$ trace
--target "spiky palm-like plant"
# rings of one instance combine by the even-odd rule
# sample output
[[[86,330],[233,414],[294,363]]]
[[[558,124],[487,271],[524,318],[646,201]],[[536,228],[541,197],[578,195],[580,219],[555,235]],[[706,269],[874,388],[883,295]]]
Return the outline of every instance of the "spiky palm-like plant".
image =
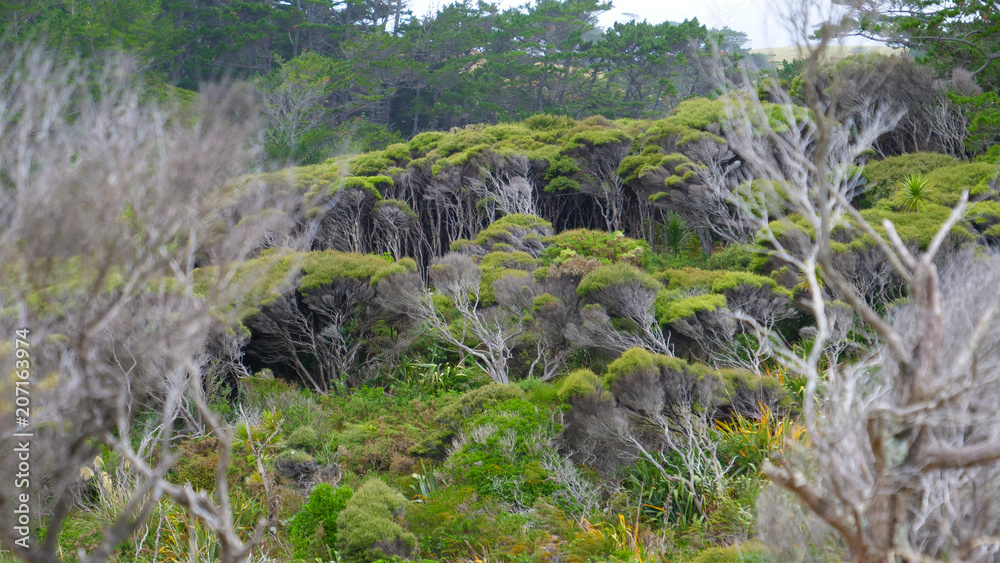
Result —
[[[684,252],[693,235],[686,222],[677,212],[668,212],[664,230],[664,239],[669,252],[674,255],[678,255]]]
[[[907,212],[920,212],[922,206],[926,204],[926,199],[929,186],[929,182],[920,174],[911,174],[904,179],[900,186],[905,198],[903,205],[903,210]]]

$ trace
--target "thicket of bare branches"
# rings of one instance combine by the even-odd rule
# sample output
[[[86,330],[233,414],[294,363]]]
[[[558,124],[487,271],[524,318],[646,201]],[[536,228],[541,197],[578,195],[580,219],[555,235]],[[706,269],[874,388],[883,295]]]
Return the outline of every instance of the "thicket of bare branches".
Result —
[[[207,405],[205,373],[209,340],[235,318],[256,280],[251,277],[234,277],[235,266],[258,245],[263,232],[282,233],[287,227],[282,201],[274,201],[258,185],[233,182],[252,160],[256,120],[250,95],[237,88],[204,88],[194,118],[182,118],[170,108],[143,103],[128,61],[115,59],[95,71],[75,62],[57,62],[41,51],[21,50],[0,61],[0,180],[0,323],[5,342],[0,351],[4,373],[12,373],[18,358],[12,344],[16,329],[28,330],[28,378],[31,407],[28,427],[15,428],[13,415],[0,420],[3,475],[14,475],[11,452],[21,442],[30,442],[30,482],[20,489],[10,477],[0,482],[0,533],[6,548],[28,561],[49,563],[61,560],[57,540],[71,508],[82,470],[107,446],[125,460],[135,485],[124,511],[108,526],[99,544],[79,561],[102,561],[146,520],[163,496],[182,506],[217,535],[222,562],[247,561],[253,542],[234,533],[226,479],[232,431]],[[176,458],[172,443],[178,433],[211,432],[221,443],[214,495],[168,482],[164,477]],[[27,549],[15,542],[15,509],[24,493],[30,494],[31,532]],[[131,440],[138,415],[148,419],[148,437],[137,446]],[[4,406],[15,399],[13,380],[0,382]],[[29,439],[11,437],[17,431],[32,433]],[[40,523],[45,522],[44,539],[38,536]],[[197,271],[205,263],[213,269]]]
[[[496,299],[496,304],[488,303],[481,291],[482,271],[469,256],[451,253],[432,262],[428,275],[434,292],[424,288],[418,274],[404,274],[392,276],[379,282],[379,288],[386,308],[411,318],[430,334],[467,355],[497,383],[510,383],[509,364],[515,347],[526,331],[526,315],[531,306],[534,293],[530,287],[533,283],[530,277],[507,276],[493,283]],[[511,277],[513,283],[504,282]]]
[[[964,256],[939,272],[939,253],[947,246],[950,231],[966,211],[967,193],[925,249],[915,252],[901,241],[890,222],[872,226],[850,205],[857,165],[878,136],[895,125],[901,115],[874,97],[851,98],[849,112],[840,111],[840,98],[819,96],[820,60],[838,31],[840,20],[831,17],[821,29],[822,40],[807,47],[804,96],[808,114],[794,111],[785,92],[771,91],[771,98],[786,104],[781,126],[768,119],[747,77],[734,91],[749,103],[731,105],[730,127],[724,132],[733,150],[752,164],[752,176],[784,184],[789,211],[801,216],[815,235],[790,248],[771,230],[766,206],[751,197],[741,200],[778,257],[806,281],[805,301],[817,321],[806,352],[789,350],[775,334],[762,330],[774,353],[792,374],[806,378],[803,420],[812,443],[764,467],[765,476],[788,491],[836,533],[854,561],[931,560],[994,561],[999,558],[997,496],[1000,461],[1000,427],[991,411],[1000,400],[997,315],[1000,311],[1000,263],[994,256]],[[880,258],[908,289],[908,301],[886,317],[863,291],[883,292],[884,283],[859,284],[835,252],[833,230],[849,225],[854,233],[871,237]],[[808,35],[812,1],[795,2],[792,14],[803,39]],[[847,303],[857,323],[848,333],[838,302]],[[886,278],[885,268],[877,268],[877,279]]]
[[[290,291],[262,309],[261,313],[247,319],[246,324],[254,334],[254,344],[250,352],[265,364],[283,367],[301,383],[321,395],[344,393],[351,387],[358,385],[380,365],[376,360],[378,343],[375,327],[386,319],[386,312],[379,306],[379,295],[366,279],[338,278],[318,288],[306,292]]]

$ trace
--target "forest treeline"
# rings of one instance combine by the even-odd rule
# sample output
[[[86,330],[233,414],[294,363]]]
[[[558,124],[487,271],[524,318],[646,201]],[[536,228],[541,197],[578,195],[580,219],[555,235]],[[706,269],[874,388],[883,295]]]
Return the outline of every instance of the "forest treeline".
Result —
[[[93,56],[118,49],[137,57],[154,94],[188,100],[200,83],[226,78],[251,81],[260,94],[260,105],[268,121],[265,147],[271,162],[315,163],[340,152],[381,148],[423,132],[468,125],[519,121],[539,112],[581,119],[599,114],[610,119],[660,117],[687,97],[712,95],[717,86],[706,67],[716,49],[722,56],[750,61],[752,72],[775,66],[766,56],[749,52],[747,34],[727,28],[710,30],[696,20],[680,22],[624,21],[602,29],[596,19],[612,5],[594,0],[543,0],[512,9],[488,2],[447,4],[435,13],[413,14],[402,1],[242,0],[130,0],[44,1],[8,0],[0,4],[0,33],[13,43],[40,40],[67,55]],[[910,48],[927,71],[957,84],[948,96],[970,113],[974,140],[988,146],[989,131],[979,140],[976,127],[996,128],[994,41],[990,15],[979,14],[972,5],[935,11],[939,21],[927,23],[905,13],[888,17],[863,16],[857,34],[890,38],[894,44]],[[799,63],[786,61],[777,74],[788,86],[800,70]],[[968,34],[968,43],[947,41],[949,34]],[[927,87],[928,75],[914,77],[918,89]],[[919,103],[926,103],[927,92],[920,92]]]
[[[595,115],[641,118],[663,114],[685,96],[706,94],[710,90],[697,61],[710,52],[710,40],[736,56],[746,56],[747,35],[731,30],[709,30],[695,20],[680,23],[628,21],[603,29],[596,26],[597,17],[612,6],[595,0],[547,0],[505,10],[493,3],[453,3],[434,14],[412,14],[403,3],[374,0],[343,2],[297,1],[201,1],[185,0],[66,2],[49,0],[41,2],[6,2],[0,5],[0,30],[17,42],[40,36],[67,53],[90,55],[118,47],[139,56],[153,81],[191,90],[204,81],[228,77],[257,80],[264,97],[265,111],[276,120],[268,144],[273,158],[316,162],[342,146],[343,136],[354,134],[360,146],[384,146],[386,141],[456,126],[523,119],[535,113],[555,113],[579,119]]]

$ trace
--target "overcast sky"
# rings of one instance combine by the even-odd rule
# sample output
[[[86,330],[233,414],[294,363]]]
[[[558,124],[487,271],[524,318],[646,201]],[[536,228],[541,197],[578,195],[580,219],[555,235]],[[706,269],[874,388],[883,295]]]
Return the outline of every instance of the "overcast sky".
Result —
[[[699,22],[713,28],[727,27],[749,34],[753,48],[782,47],[795,44],[790,35],[781,24],[781,11],[777,8],[783,0],[613,0],[614,9],[602,16],[600,26],[609,26],[615,21],[646,20],[653,24],[665,21],[681,21],[698,17]],[[421,16],[451,2],[439,0],[409,0],[409,6],[415,15]],[[501,0],[501,6],[508,7],[523,5],[528,0]]]

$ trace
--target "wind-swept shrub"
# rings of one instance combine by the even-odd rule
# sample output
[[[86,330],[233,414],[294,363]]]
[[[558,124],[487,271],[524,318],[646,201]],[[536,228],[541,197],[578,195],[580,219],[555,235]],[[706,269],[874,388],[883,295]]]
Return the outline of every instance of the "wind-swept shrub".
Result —
[[[391,351],[389,343],[379,338],[379,327],[391,321],[400,321],[383,307],[378,282],[387,277],[414,271],[415,263],[409,258],[392,263],[379,256],[352,254],[333,251],[321,251],[305,254],[296,290],[286,292],[245,321],[253,334],[247,351],[260,362],[322,394],[344,392],[349,386],[359,384],[377,365],[376,360]]]
[[[535,216],[516,214],[506,216],[498,220],[479,232],[472,241],[462,240],[456,241],[452,246],[452,250],[461,250],[470,251],[474,254],[484,255],[494,250],[507,250],[515,252],[524,252],[536,257],[542,252],[546,245],[545,240],[552,235],[552,227],[550,223]],[[500,244],[503,248],[494,248]]]
[[[670,353],[669,347],[656,319],[654,305],[657,294],[664,287],[653,276],[631,265],[619,263],[599,267],[583,278],[577,288],[577,294],[590,304],[581,308],[579,324],[574,328],[572,337],[579,346],[618,353],[634,346],[646,346],[663,353]]]
[[[535,288],[533,279],[521,270],[512,270],[491,284],[497,304],[484,302],[482,291],[483,270],[469,256],[453,252],[443,257],[434,260],[428,272],[433,290],[424,287],[418,275],[396,276],[378,285],[384,296],[383,302],[386,307],[419,323],[429,334],[466,354],[495,382],[507,384],[510,380],[510,362],[515,347],[525,336],[526,325],[530,320],[527,314],[532,307]]]
[[[611,232],[586,229],[574,229],[561,232],[549,239],[550,245],[541,256],[546,264],[560,264],[577,257],[600,260],[603,264],[622,262],[638,267],[648,255],[650,246],[644,241],[627,237],[620,232]]]
[[[700,472],[698,478],[721,480],[725,471],[716,463],[714,425],[715,418],[727,419],[735,415],[756,416],[762,405],[775,410],[785,400],[786,394],[778,381],[737,370],[715,370],[708,366],[649,352],[640,348],[631,348],[610,364],[600,382],[595,384],[590,374],[582,372],[563,386],[568,391],[581,386],[585,392],[568,394],[567,400],[571,407],[564,417],[564,440],[575,462],[588,465],[605,475],[617,474],[639,459],[646,459],[656,471],[668,471],[667,480],[678,484],[694,496],[704,491],[692,471]],[[661,447],[673,451],[670,458],[660,458]]]

